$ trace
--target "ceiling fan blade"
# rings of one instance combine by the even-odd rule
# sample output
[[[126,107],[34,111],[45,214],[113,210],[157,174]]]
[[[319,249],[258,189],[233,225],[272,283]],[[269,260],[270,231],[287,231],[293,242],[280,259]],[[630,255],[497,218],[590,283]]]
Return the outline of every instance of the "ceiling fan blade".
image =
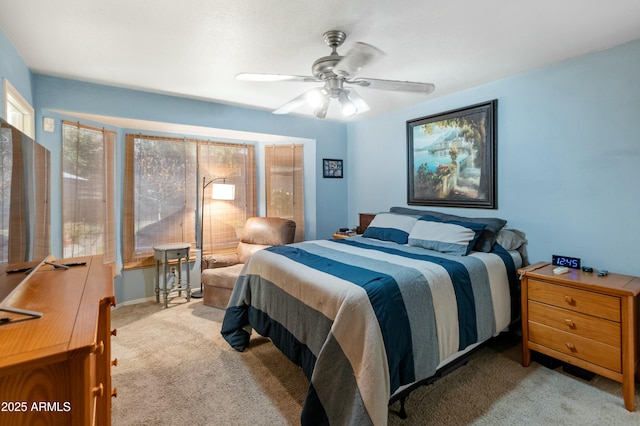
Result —
[[[303,94],[289,101],[272,112],[274,114],[287,114],[301,106],[306,103],[306,93]]]
[[[310,76],[285,75],[281,74],[256,73],[239,73],[234,77],[238,80],[260,82],[318,82],[319,80],[314,77]]]
[[[273,111],[273,114],[287,114],[297,108],[305,104],[308,104],[315,108],[318,108],[325,104],[325,109],[324,113],[326,114],[326,106],[328,106],[328,99],[329,101],[328,93],[320,87],[316,87],[306,91],[302,94],[286,103],[277,109]]]
[[[350,89],[346,88],[342,91],[346,92],[349,98],[355,105],[357,109],[357,113],[365,112],[370,110],[370,108],[364,100],[354,89]]]
[[[345,77],[352,76],[356,74],[365,66],[373,62],[380,57],[384,56],[384,52],[374,46],[361,42],[357,42],[347,54],[334,66],[333,71],[336,74]]]
[[[398,91],[414,93],[429,94],[435,90],[435,85],[428,83],[423,83],[406,81],[386,80],[366,78],[358,78],[351,80],[347,80],[346,83],[353,84],[363,87],[380,90]]]

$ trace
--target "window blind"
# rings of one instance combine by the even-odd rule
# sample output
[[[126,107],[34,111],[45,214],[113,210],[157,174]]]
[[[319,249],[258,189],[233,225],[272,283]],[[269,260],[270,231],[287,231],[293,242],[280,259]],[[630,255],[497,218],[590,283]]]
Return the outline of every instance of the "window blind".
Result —
[[[63,257],[84,256],[102,254],[105,263],[115,263],[115,255],[115,132],[90,126],[76,122],[62,121],[62,182]]]
[[[267,216],[287,218],[296,221],[295,242],[303,241],[305,228],[304,223],[304,194],[303,163],[303,145],[291,144],[293,145],[270,145],[265,147],[265,176]]]
[[[230,201],[216,200],[211,199],[211,185],[204,190],[204,203],[202,207],[204,215],[203,228],[203,254],[231,252],[236,248],[245,223],[248,218],[256,215],[256,183],[254,146],[246,144],[233,144],[207,141],[199,143],[199,158],[200,184],[217,179],[216,183],[225,183],[235,185],[235,199]],[[199,191],[203,190],[202,186]]]
[[[203,254],[235,250],[242,227],[249,216],[255,215],[255,163],[253,146],[240,144],[128,134],[125,143],[125,180],[123,230],[123,258],[126,268],[153,265],[153,245],[175,242],[196,243],[196,230],[200,229],[201,213],[204,213],[203,228]],[[204,178],[208,182],[216,178],[224,178],[226,182],[235,185],[235,199],[231,201],[211,200],[211,185],[205,189],[204,206],[200,206]]]

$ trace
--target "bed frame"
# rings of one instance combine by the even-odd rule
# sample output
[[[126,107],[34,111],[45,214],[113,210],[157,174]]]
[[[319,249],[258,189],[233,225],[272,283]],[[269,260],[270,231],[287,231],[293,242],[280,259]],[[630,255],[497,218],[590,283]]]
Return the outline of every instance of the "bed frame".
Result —
[[[389,406],[400,400],[400,408],[398,411],[390,409],[390,412],[394,413],[400,418],[404,420],[408,418],[406,410],[406,400],[413,391],[421,387],[431,385],[461,367],[467,364],[472,355],[490,343],[498,339],[510,336],[519,341],[521,337],[514,334],[513,330],[520,326],[520,317],[516,321],[512,322],[508,329],[489,339],[478,344],[474,347],[440,368],[436,372],[433,376],[416,382],[408,386],[404,389],[392,395],[389,401]]]

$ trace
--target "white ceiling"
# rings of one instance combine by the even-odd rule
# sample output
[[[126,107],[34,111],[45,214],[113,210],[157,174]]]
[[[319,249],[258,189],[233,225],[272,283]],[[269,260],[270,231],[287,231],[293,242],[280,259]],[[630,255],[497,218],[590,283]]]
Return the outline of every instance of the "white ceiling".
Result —
[[[260,83],[234,80],[234,76],[241,72],[310,75],[313,61],[331,52],[321,39],[324,32],[333,28],[345,31],[348,38],[338,52],[345,55],[353,41],[363,41],[384,50],[386,56],[360,72],[362,77],[435,83],[437,91],[427,96],[358,88],[359,93],[371,107],[371,111],[350,119],[366,118],[594,51],[601,50],[640,38],[640,1],[636,0],[456,0],[327,0],[314,2],[297,0],[116,0],[102,1],[80,0],[0,0],[0,26],[33,72],[78,80],[269,110],[273,110],[312,87],[315,83]],[[332,106],[326,119],[343,120]],[[313,116],[311,110],[299,109],[295,113]]]

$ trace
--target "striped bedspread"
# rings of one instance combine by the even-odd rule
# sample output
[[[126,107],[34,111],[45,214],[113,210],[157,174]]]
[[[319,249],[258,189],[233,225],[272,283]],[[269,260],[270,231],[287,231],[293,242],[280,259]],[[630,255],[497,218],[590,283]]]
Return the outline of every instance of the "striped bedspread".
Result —
[[[302,424],[366,424],[383,425],[387,423],[389,397],[401,386],[432,376],[441,361],[472,344],[486,340],[507,327],[512,317],[512,306],[517,306],[517,281],[516,270],[520,257],[497,246],[493,253],[472,252],[469,256],[452,256],[425,249],[359,237],[346,239],[311,241],[261,250],[250,258],[236,284],[222,326],[222,334],[231,346],[240,351],[248,347],[251,328],[270,339],[290,359],[301,367],[311,382],[301,417]]]

